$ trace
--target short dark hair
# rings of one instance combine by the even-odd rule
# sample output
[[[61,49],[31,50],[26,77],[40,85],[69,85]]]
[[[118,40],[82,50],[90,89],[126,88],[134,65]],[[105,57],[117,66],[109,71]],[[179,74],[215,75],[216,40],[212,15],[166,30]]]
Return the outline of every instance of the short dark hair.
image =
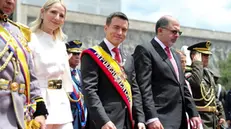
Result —
[[[158,34],[158,28],[163,27],[165,27],[169,25],[169,19],[166,17],[162,17],[157,21],[155,29],[156,34]]]
[[[129,21],[127,17],[124,13],[120,12],[113,12],[115,13],[111,13],[107,18],[106,21],[106,25],[110,25],[112,20],[114,17],[118,17],[124,20]]]

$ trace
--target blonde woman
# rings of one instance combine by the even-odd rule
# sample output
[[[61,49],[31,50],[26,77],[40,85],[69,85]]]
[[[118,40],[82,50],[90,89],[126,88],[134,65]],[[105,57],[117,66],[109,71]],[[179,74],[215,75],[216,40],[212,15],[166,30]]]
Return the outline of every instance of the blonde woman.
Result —
[[[67,96],[67,92],[72,92],[73,90],[68,61],[68,56],[65,47],[65,41],[66,37],[61,28],[64,23],[66,12],[66,8],[60,0],[48,0],[43,6],[40,11],[38,18],[31,24],[31,29],[33,33],[32,35],[32,39],[31,43],[29,43],[32,53],[36,74],[38,78],[41,88],[42,94],[48,109],[49,114],[46,121],[46,129],[73,129],[72,122],[73,120],[69,101]]]

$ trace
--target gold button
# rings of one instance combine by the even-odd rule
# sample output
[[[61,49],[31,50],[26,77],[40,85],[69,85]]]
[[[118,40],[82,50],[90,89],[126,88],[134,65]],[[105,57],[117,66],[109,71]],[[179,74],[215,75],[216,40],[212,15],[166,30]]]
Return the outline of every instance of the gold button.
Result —
[[[49,86],[53,86],[54,84],[54,82],[53,81],[49,81],[48,84]]]
[[[11,91],[15,92],[18,91],[19,87],[19,84],[15,82],[14,82],[10,84],[11,90]]]

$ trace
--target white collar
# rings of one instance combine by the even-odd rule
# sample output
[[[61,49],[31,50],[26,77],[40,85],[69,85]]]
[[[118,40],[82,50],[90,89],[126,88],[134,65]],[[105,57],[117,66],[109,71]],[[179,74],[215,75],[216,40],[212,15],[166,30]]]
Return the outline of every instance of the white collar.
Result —
[[[74,68],[70,67],[71,72],[73,70],[77,70],[77,68]]]
[[[110,52],[111,51],[112,51],[113,48],[115,48],[115,46],[105,38],[104,37],[104,41]],[[118,49],[120,46],[119,44]]]
[[[158,42],[161,47],[165,50],[166,46],[156,37],[154,39]]]

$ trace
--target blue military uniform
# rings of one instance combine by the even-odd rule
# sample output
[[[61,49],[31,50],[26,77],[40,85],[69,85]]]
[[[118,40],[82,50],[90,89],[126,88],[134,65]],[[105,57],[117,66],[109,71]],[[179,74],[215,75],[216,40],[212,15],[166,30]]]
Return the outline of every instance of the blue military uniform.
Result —
[[[74,120],[73,123],[74,129],[81,129],[85,128],[87,117],[87,109],[84,103],[84,100],[82,92],[81,81],[81,75],[80,71],[77,67],[75,68],[70,68],[71,70],[71,75],[73,82],[73,87],[74,91],[71,93],[70,97],[72,111]],[[82,46],[82,43],[80,41],[77,40],[71,41],[66,44],[68,54],[78,54],[78,56],[81,52],[82,51],[80,47]]]

